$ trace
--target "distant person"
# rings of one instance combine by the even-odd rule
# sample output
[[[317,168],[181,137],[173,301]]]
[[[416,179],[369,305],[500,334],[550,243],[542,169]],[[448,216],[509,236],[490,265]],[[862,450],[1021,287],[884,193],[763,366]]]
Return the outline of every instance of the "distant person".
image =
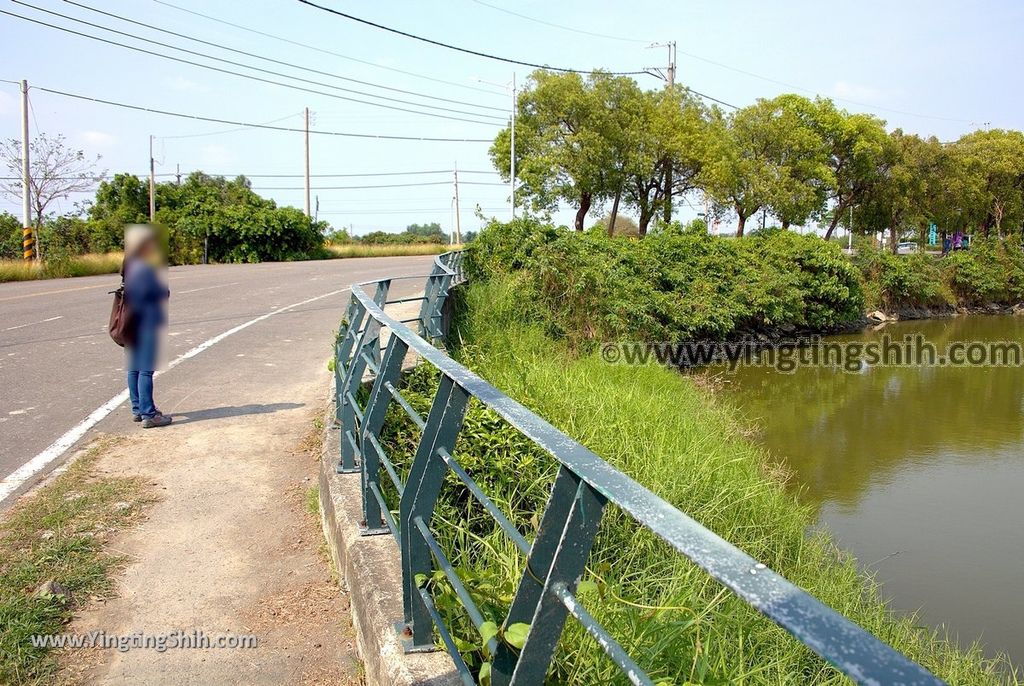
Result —
[[[160,330],[167,320],[166,303],[169,297],[169,289],[157,274],[160,257],[156,234],[149,225],[131,225],[126,230],[124,275],[125,295],[131,314],[132,335],[126,348],[127,364],[127,383],[130,397],[133,420],[142,423],[143,429],[165,426],[172,422],[171,416],[162,414],[155,406],[153,394],[153,378],[156,365]]]
[[[952,245],[952,249],[955,251],[961,250],[963,246],[963,237],[964,235],[962,231],[958,231],[954,233]]]
[[[943,239],[942,255],[947,255],[950,251],[952,246],[952,242],[949,236],[947,234]]]

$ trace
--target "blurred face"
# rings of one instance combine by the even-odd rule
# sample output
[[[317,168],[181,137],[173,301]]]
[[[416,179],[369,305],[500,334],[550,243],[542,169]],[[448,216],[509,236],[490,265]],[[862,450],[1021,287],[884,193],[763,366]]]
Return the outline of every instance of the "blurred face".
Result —
[[[157,252],[155,239],[149,239],[140,246],[136,254],[141,259],[148,260],[154,257]]]

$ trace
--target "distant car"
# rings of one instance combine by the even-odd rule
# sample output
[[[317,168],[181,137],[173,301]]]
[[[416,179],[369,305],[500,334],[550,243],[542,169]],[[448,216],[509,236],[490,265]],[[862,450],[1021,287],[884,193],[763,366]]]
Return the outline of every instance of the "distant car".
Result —
[[[896,253],[902,255],[915,253],[919,251],[919,247],[917,243],[913,242],[898,242]]]

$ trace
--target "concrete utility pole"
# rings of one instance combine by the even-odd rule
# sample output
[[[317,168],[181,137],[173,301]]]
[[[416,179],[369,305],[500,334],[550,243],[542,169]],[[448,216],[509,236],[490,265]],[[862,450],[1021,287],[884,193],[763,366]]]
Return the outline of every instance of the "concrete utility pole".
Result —
[[[29,101],[28,96],[29,88],[27,80],[21,80],[22,133],[22,194],[23,238],[23,260],[31,260],[34,254],[38,256],[34,249],[34,241],[31,217],[31,198],[29,121]]]
[[[149,135],[149,161],[150,165],[149,186],[149,219],[150,223],[155,223],[155,163],[153,149],[154,135]]]
[[[512,220],[515,220],[516,173],[515,133],[517,102],[517,94],[516,75],[514,71],[511,83],[512,105],[511,114],[511,153],[510,157],[511,161],[511,187],[510,212]]]
[[[516,75],[513,71],[512,79],[509,84],[504,84],[496,83],[477,78],[478,82],[505,88],[511,88],[512,101],[510,135],[510,210],[511,220],[515,219],[516,170],[515,141],[516,112],[517,108],[517,92]]]
[[[305,213],[307,217],[312,217],[311,208],[310,175],[310,152],[309,139],[310,111],[307,106],[304,110],[305,132],[304,131],[305,154],[305,170],[304,174],[305,180]]]
[[[669,52],[669,62],[666,75],[666,88],[671,92],[674,88],[676,76],[676,44],[674,40],[667,44]],[[666,202],[664,214],[664,221],[667,223],[671,221],[672,213],[672,195],[673,173],[670,160],[665,172],[666,180]]]
[[[456,243],[461,245],[461,226],[459,196],[458,175],[456,162],[454,169],[454,189],[455,217],[455,221]]]

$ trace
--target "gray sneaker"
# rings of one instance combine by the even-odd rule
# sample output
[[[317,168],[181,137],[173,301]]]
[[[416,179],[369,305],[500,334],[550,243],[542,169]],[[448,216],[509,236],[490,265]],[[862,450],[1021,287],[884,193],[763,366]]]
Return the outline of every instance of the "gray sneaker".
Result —
[[[172,417],[168,415],[165,415],[158,413],[150,417],[144,418],[142,421],[142,428],[146,429],[166,426],[172,423]]]

